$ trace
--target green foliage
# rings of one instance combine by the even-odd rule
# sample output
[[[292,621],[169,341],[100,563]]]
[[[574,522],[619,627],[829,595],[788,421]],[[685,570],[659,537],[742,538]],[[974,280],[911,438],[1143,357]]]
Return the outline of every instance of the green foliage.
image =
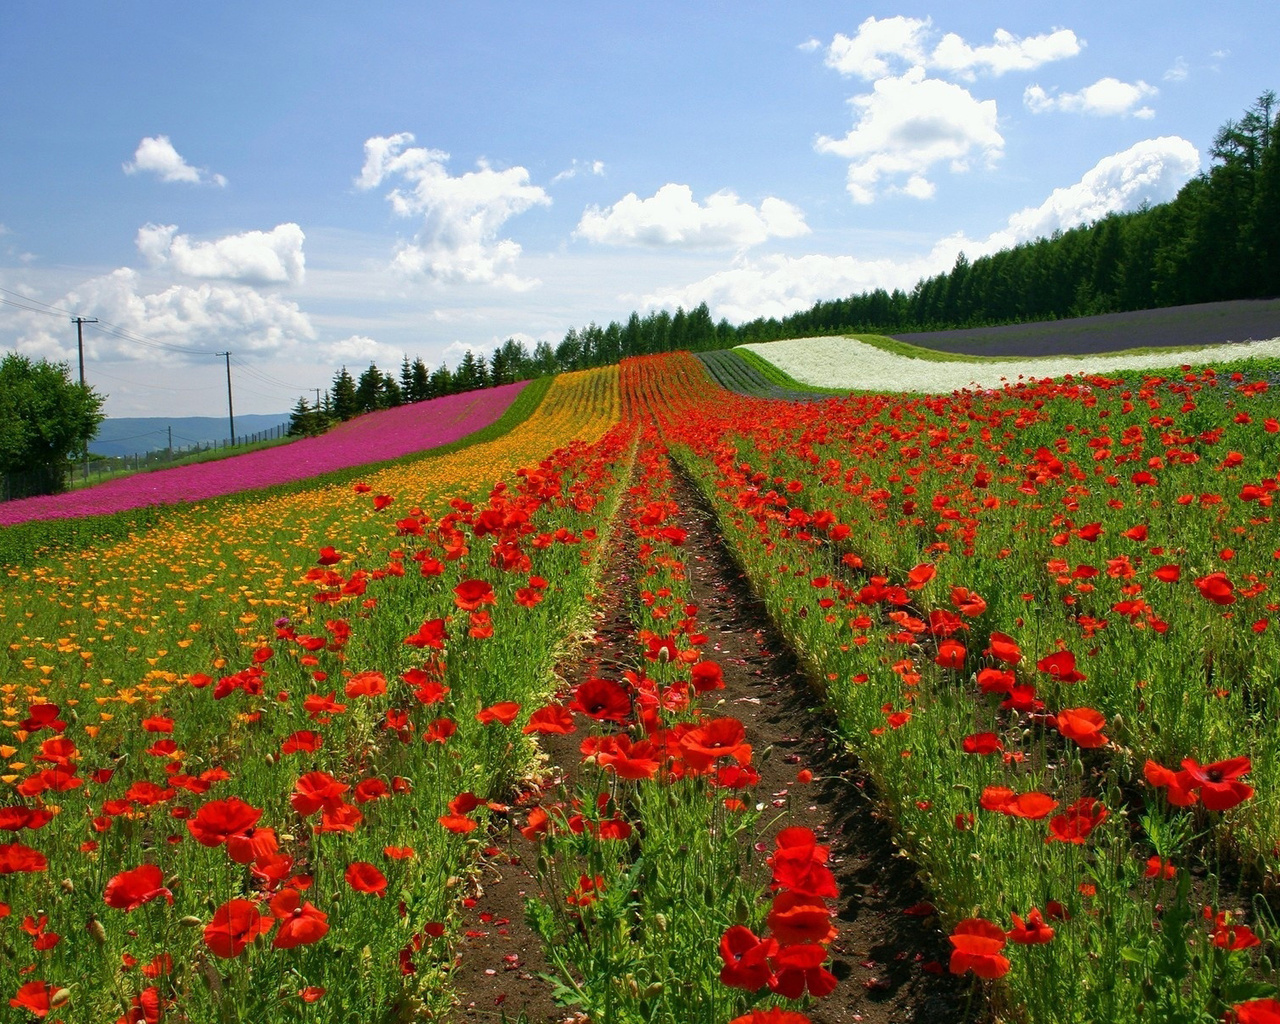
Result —
[[[17,353],[8,353],[0,363],[0,472],[12,475],[11,497],[55,493],[64,490],[72,458],[84,452],[103,419],[102,406],[104,399],[91,388],[71,381],[67,364],[32,360]]]

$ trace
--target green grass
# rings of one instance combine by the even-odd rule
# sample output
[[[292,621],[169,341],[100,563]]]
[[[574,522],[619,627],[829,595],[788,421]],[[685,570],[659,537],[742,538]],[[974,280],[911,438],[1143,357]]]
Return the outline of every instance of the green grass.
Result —
[[[120,540],[137,531],[156,527],[177,510],[189,507],[189,502],[175,505],[151,506],[104,515],[33,521],[3,528],[0,532],[0,566],[24,566],[33,564],[52,552],[83,549],[92,545]],[[329,473],[253,491],[242,491],[199,502],[203,508],[216,508],[228,502],[259,501],[314,488],[347,484],[368,473],[395,465],[435,458],[502,437],[526,421],[539,406],[552,384],[553,376],[532,380],[497,421],[459,440],[424,451],[393,459],[334,471]]]

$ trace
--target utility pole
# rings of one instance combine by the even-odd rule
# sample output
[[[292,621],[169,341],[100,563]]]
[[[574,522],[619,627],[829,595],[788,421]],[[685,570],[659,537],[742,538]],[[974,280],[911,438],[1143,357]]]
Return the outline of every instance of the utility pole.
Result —
[[[79,369],[79,382],[82,387],[86,386],[83,344],[83,324],[88,323],[98,323],[97,318],[86,318],[78,316],[71,319],[77,325]],[[84,450],[84,479],[87,483],[89,469],[89,457],[88,440],[86,439]]]
[[[227,388],[228,392],[228,408],[231,439],[231,443],[234,447],[235,441],[234,416],[233,412],[232,395],[232,385],[230,363],[231,352],[214,353],[217,356],[224,356],[226,360]]]

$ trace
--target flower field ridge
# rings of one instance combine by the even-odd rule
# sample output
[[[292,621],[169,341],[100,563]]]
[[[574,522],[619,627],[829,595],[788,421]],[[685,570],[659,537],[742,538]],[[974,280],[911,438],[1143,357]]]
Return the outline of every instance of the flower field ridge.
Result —
[[[1249,359],[1280,357],[1280,339],[1236,343],[1189,351],[1172,351],[1132,355],[1006,359],[990,362],[938,362],[907,358],[846,337],[818,337],[742,345],[795,379],[809,385],[853,390],[944,394],[963,389],[997,389],[1021,379],[1055,378],[1070,375],[1149,371],[1174,368],[1186,364],[1200,365]]]
[[[0,527],[39,519],[66,518],[110,513],[150,505],[199,501],[227,494],[301,480],[337,470],[396,458],[456,441],[495,422],[526,386],[524,382],[455,395],[359,416],[318,437],[301,439],[286,445],[249,452],[224,459],[137,474],[61,495],[33,497],[0,504]]]

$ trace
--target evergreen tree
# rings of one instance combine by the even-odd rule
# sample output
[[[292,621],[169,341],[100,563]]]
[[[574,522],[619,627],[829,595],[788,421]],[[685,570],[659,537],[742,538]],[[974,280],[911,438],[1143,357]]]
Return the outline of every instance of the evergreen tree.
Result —
[[[413,388],[413,368],[406,353],[403,357],[398,384],[402,402],[411,402],[416,400],[412,398]]]
[[[455,393],[456,389],[454,384],[453,375],[446,364],[442,363],[432,374],[430,381],[431,397],[436,398],[445,396]]]
[[[359,413],[366,413],[384,408],[386,402],[385,377],[372,361],[368,367],[361,375],[356,387],[356,403]]]
[[[420,356],[413,361],[411,380],[407,393],[407,402],[419,402],[432,397],[430,373]]]
[[[333,380],[331,388],[333,414],[337,419],[345,421],[360,413],[360,404],[357,395],[357,384],[344,365]]]

